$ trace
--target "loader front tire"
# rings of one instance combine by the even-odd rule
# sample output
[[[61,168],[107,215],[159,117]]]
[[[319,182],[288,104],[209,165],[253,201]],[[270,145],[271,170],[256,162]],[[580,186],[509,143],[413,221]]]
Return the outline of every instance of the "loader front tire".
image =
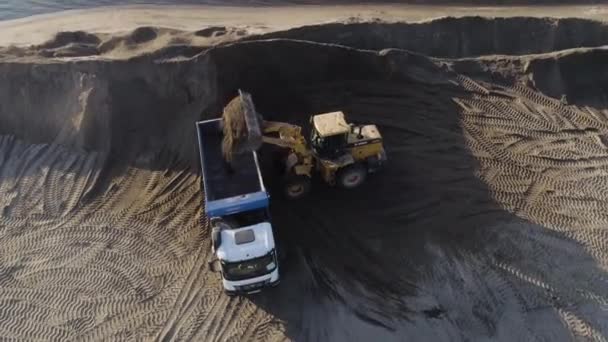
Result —
[[[343,168],[338,171],[336,176],[337,184],[342,188],[346,189],[350,189],[355,188],[362,184],[365,180],[367,175],[367,170],[363,165],[359,164],[353,164]]]
[[[292,175],[287,177],[284,184],[284,194],[286,198],[293,200],[301,198],[305,196],[310,190],[311,185],[311,181],[309,177],[303,176]]]

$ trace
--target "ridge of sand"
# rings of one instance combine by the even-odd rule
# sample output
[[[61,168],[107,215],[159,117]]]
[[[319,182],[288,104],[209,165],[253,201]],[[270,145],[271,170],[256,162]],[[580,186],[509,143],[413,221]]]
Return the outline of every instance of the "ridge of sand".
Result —
[[[32,62],[37,59],[43,61],[53,58],[59,61],[68,61],[72,58],[85,59],[126,59],[141,56],[157,59],[190,58],[209,48],[242,40],[292,39],[334,44],[369,50],[381,50],[387,48],[404,49],[435,57],[463,58],[490,55],[526,55],[602,46],[608,42],[608,26],[605,22],[576,18],[523,17],[517,16],[491,19],[478,16],[466,16],[458,18],[444,17],[411,23],[382,21],[377,19],[369,20],[358,18],[323,24],[315,24],[283,30],[265,28],[263,34],[253,29],[224,26],[209,26],[193,31],[188,31],[156,26],[140,26],[131,31],[115,34],[80,31],[65,31],[57,33],[53,38],[38,45],[0,48],[0,59]],[[515,35],[517,30],[526,30],[530,35]]]
[[[459,17],[477,15],[488,17],[509,17],[513,16],[554,17],[558,18],[575,17],[599,20],[604,20],[608,11],[608,6],[603,5],[523,6],[511,6],[507,7],[495,6],[474,7],[468,6],[437,6],[386,4],[375,4],[371,5],[309,5],[267,6],[252,7],[232,6],[227,7],[202,5],[196,6],[127,6],[67,11],[4,21],[0,21],[0,46],[41,44],[50,39],[56,33],[64,31],[85,31],[95,33],[124,33],[142,26],[163,27],[187,31],[195,31],[210,26],[226,26],[249,30],[250,33],[260,33],[291,28],[306,25],[346,20],[356,18],[361,20],[380,19],[384,21],[405,21],[412,22],[447,16]]]

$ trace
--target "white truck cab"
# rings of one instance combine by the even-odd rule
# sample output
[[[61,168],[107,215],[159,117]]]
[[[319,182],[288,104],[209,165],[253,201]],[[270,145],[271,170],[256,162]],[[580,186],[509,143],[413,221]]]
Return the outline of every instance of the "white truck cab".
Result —
[[[262,288],[269,286],[276,286],[279,282],[279,270],[278,259],[271,225],[267,221],[235,229],[219,229],[219,233],[213,234],[215,238],[219,237],[219,243],[215,242],[214,251],[219,263],[224,289],[228,294],[260,292]]]

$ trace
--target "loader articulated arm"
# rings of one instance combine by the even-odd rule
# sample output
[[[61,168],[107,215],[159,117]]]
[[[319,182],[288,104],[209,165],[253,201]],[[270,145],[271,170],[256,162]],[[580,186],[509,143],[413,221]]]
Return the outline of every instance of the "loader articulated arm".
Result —
[[[263,142],[281,147],[290,148],[297,154],[303,156],[310,156],[311,152],[307,145],[306,139],[304,137],[301,133],[301,127],[287,123],[270,121],[264,121],[262,132],[263,132],[262,139]],[[279,136],[271,136],[271,134],[276,134]]]
[[[289,155],[285,161],[285,169],[291,176],[301,176],[312,177],[312,170],[314,166],[314,161],[313,154],[307,144],[306,140],[302,134],[299,126],[281,122],[267,121],[263,121],[261,130],[262,136],[261,142],[285,148],[290,150]]]

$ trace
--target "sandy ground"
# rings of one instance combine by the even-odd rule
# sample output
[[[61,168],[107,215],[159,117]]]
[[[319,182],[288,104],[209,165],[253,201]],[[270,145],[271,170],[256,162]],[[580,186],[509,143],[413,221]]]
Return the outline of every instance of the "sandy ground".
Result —
[[[490,7],[394,5],[375,4],[374,5],[339,5],[331,6],[307,5],[246,7],[232,6],[228,7],[214,6],[127,6],[116,8],[108,7],[95,9],[68,11],[55,14],[40,15],[14,20],[0,21],[0,46],[32,44],[40,44],[52,38],[53,34],[63,31],[76,31],[120,33],[129,31],[142,26],[162,27],[190,31],[194,31],[209,26],[229,26],[245,28],[252,33],[258,33],[285,29],[299,26],[346,20],[354,17],[361,20],[380,19],[387,21],[406,21],[410,22],[448,16],[458,17],[476,15],[495,17],[512,16],[561,17],[576,17],[600,20],[604,20],[608,12],[608,5],[584,6],[530,6]]]
[[[607,31],[603,23],[579,20],[519,19],[497,21],[466,18],[434,21],[421,24],[343,23],[282,31],[257,18],[263,29],[240,24],[221,8],[214,22],[196,26],[196,32],[157,27],[162,19],[155,16],[120,28],[121,33],[63,33],[38,46],[3,49],[0,67],[0,336],[19,340],[298,341],[393,341],[416,340],[451,341],[606,341],[608,334],[608,199],[605,194],[608,186],[608,100],[604,93]],[[348,193],[316,184],[310,197],[297,204],[274,199],[272,208],[278,241],[289,251],[280,287],[255,296],[231,298],[223,295],[218,277],[205,268],[210,257],[209,232],[205,222],[193,122],[218,115],[239,86],[251,92],[258,108],[268,118],[305,124],[309,114],[343,108],[351,120],[376,122],[383,133],[390,164],[361,188]],[[78,16],[14,21],[2,30],[5,42],[14,42],[27,25],[39,32],[45,20],[58,21],[62,30],[91,28],[84,12]],[[329,20],[332,9],[316,14],[309,8],[287,11],[304,24]],[[505,45],[505,39],[523,31],[528,34]],[[269,170],[265,176],[271,188],[276,184]],[[428,56],[390,47],[410,48]],[[249,19],[262,14],[252,8]],[[567,105],[558,100],[564,93]]]

